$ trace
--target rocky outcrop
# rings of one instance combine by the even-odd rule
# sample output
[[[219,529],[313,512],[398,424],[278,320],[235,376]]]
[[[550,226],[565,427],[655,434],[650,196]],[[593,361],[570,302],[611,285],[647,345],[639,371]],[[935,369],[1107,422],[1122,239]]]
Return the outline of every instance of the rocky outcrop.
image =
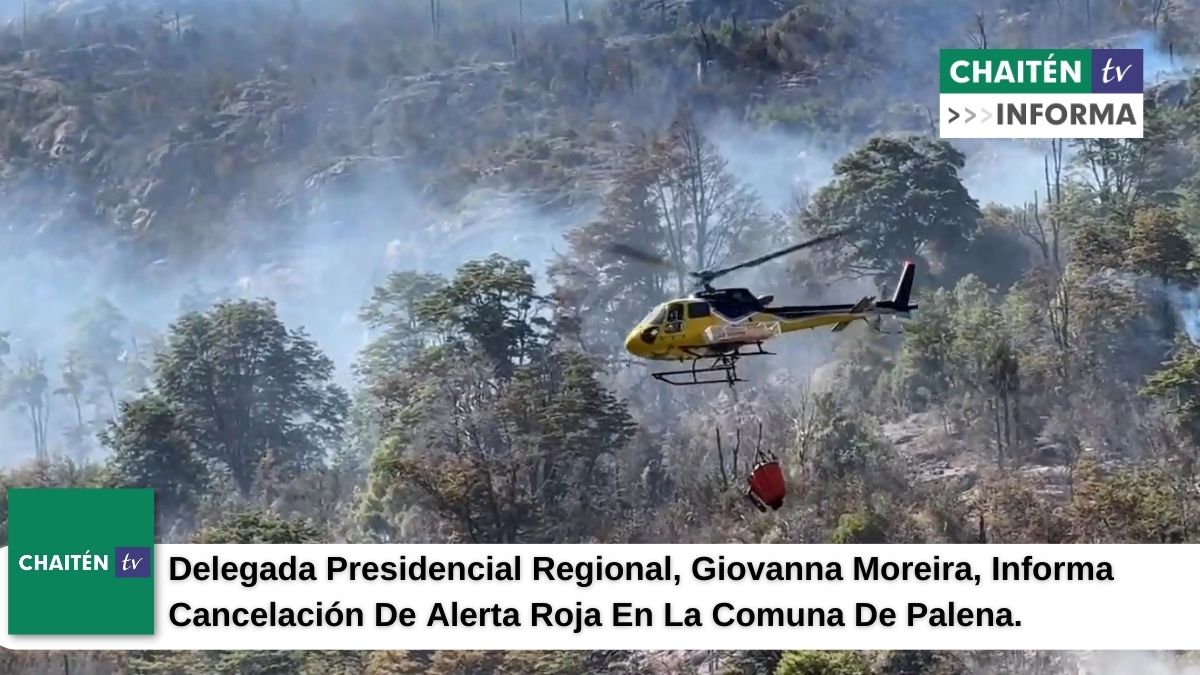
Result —
[[[1178,79],[1153,86],[1147,89],[1146,95],[1157,107],[1170,108],[1180,108],[1189,106],[1192,102],[1193,90],[1190,79]]]

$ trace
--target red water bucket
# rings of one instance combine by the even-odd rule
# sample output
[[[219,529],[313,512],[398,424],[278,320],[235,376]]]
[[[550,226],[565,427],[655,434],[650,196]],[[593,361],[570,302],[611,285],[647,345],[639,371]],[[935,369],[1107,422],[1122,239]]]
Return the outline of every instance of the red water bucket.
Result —
[[[750,494],[758,501],[774,510],[780,509],[786,494],[786,488],[784,476],[780,465],[778,461],[773,460],[756,465],[748,480]]]

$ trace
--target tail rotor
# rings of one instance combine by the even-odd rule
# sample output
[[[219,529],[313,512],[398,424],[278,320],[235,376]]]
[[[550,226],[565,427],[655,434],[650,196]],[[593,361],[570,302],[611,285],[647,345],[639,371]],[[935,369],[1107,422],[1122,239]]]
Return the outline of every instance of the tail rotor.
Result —
[[[891,299],[886,301],[875,302],[876,309],[884,310],[888,313],[907,317],[911,311],[916,310],[919,306],[910,302],[915,276],[916,267],[914,262],[906,261],[899,281]]]
[[[915,277],[916,266],[912,261],[906,261],[900,278],[891,299],[876,302],[872,310],[872,315],[868,321],[868,325],[877,332],[884,334],[897,334],[902,333],[903,329],[896,331],[883,331],[881,326],[884,315],[892,316],[898,319],[909,319],[912,311],[917,309],[918,305],[911,303],[911,295]]]

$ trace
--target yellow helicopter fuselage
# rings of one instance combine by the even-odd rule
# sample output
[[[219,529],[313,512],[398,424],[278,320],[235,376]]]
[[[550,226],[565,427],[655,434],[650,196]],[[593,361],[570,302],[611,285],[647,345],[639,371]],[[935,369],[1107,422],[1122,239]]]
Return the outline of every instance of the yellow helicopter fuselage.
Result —
[[[760,344],[783,333],[829,326],[840,331],[854,321],[865,320],[870,316],[867,303],[803,307],[763,308],[757,311],[748,311],[734,317],[724,315],[707,300],[693,297],[662,303],[626,337],[625,345],[628,352],[640,358],[655,360],[687,360],[727,353],[739,345]]]
[[[872,297],[864,297],[855,304],[772,306],[773,296],[757,297],[745,289],[707,289],[692,296],[660,304],[628,334],[624,344],[629,353],[642,359],[682,361],[734,353],[743,345],[759,345],[783,333],[832,326],[833,331],[841,331],[856,321],[876,321],[884,315],[907,317],[917,307],[909,302],[915,268],[907,262],[893,297],[885,301],[877,301]]]

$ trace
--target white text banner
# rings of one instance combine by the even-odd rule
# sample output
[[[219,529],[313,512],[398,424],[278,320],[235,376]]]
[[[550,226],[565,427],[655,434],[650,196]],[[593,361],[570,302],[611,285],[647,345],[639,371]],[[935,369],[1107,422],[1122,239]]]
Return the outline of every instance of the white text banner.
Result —
[[[1200,650],[1200,634],[1184,610],[1200,589],[1200,546],[1180,545],[158,545],[155,550],[155,635],[142,637],[7,635],[7,615],[0,624],[0,642],[11,649],[198,650],[381,650],[386,649],[533,650],[933,649],[942,650]],[[431,580],[448,574],[468,580]]]

